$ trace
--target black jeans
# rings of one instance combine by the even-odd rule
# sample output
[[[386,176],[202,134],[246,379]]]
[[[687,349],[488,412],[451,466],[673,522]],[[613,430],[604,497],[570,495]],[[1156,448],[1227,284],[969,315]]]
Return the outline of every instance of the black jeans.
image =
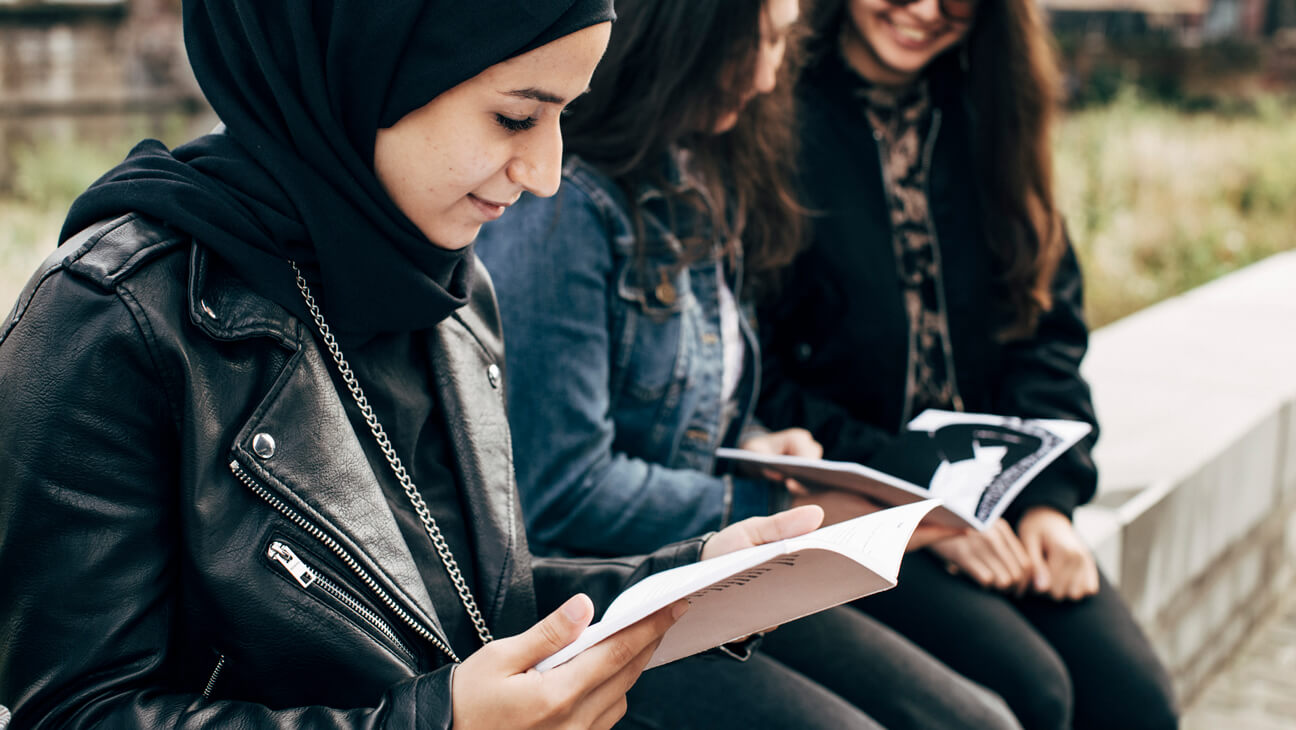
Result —
[[[746,663],[715,656],[695,657],[646,672],[630,693],[628,715],[619,728],[780,728],[841,729],[878,727],[1007,730],[1019,727],[1003,701],[959,675],[883,625],[846,606],[812,615],[781,627],[765,636],[760,650]]]
[[[1116,590],[1102,577],[1098,594],[1076,602],[1061,602],[1031,594],[1020,598],[980,587],[963,576],[950,575],[939,558],[924,550],[905,558],[896,589],[858,601],[855,606],[897,630],[960,673],[1003,696],[1026,730],[1068,728],[1168,729],[1177,727],[1177,712],[1168,675]]]
[[[880,730],[880,726],[860,710],[818,684],[758,652],[745,662],[713,654],[695,656],[645,672],[628,694],[628,712],[616,728],[664,730],[747,730],[755,728],[804,728],[808,730]]]

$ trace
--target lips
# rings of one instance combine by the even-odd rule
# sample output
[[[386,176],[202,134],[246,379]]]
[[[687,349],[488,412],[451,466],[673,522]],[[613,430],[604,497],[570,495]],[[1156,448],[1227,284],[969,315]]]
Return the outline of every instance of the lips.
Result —
[[[467,197],[488,221],[498,219],[512,202],[505,203],[501,203],[484,199],[470,193]]]
[[[901,25],[888,18],[884,21],[896,42],[903,47],[914,50],[922,50],[930,46],[944,35],[944,29],[938,29],[934,31],[929,31],[918,27],[907,25]]]

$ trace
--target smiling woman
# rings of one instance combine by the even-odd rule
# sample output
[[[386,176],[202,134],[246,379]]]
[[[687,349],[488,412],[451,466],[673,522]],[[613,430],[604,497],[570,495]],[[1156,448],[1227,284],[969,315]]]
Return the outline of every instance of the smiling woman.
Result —
[[[1085,421],[1097,426],[1089,389],[1079,370],[1087,344],[1080,269],[1064,234],[1055,195],[1049,139],[1060,90],[1049,34],[1035,0],[824,0],[816,4],[812,61],[798,87],[803,194],[813,211],[811,245],[789,272],[785,296],[761,313],[767,370],[759,412],[771,426],[807,426],[832,458],[866,463],[894,451],[896,436],[912,418],[928,408]],[[1172,728],[1177,723],[1169,678],[1120,597],[1106,581],[1069,520],[1072,509],[1093,495],[1097,476],[1088,438],[1041,473],[990,529],[938,542],[905,560],[898,589],[856,606],[909,637],[954,669],[1003,696],[1025,728]]]
[[[497,219],[525,191],[545,198],[556,193],[561,173],[562,141],[559,120],[564,107],[587,88],[591,72],[606,47],[610,30],[606,23],[573,33],[522,56],[500,63],[451,89],[377,133],[373,169],[393,200],[430,241],[447,250],[469,246],[483,223]]]
[[[558,111],[586,87],[608,39],[611,0],[383,0],[185,0],[185,40],[196,77],[225,127],[173,150],[147,140],[73,203],[61,244],[32,277],[0,332],[0,694],[19,728],[609,728],[627,712],[626,692],[683,604],[652,615],[544,676],[529,669],[575,638],[618,589],[652,572],[700,559],[702,539],[682,541],[649,555],[617,560],[532,560],[518,514],[503,396],[501,335],[492,286],[467,247],[482,222],[497,217],[523,191],[553,194],[561,157]],[[803,532],[819,522],[819,512],[805,510],[731,528],[710,552]],[[656,726],[682,727],[690,718],[674,698],[648,695],[632,715]]]

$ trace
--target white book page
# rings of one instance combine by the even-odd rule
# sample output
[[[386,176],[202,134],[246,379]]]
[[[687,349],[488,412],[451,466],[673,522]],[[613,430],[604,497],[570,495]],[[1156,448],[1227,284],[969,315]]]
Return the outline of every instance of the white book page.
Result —
[[[751,548],[650,576],[621,594],[609,607],[601,621],[587,628],[575,642],[536,665],[541,672],[560,665],[615,632],[684,597],[691,608],[667,634],[647,666],[657,666],[892,586],[910,536],[924,515],[938,503],[932,500],[873,513],[798,537]]]

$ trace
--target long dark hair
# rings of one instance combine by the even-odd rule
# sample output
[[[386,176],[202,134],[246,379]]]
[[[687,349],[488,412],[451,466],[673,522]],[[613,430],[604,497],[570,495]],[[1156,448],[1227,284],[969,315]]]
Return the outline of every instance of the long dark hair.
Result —
[[[1041,314],[1052,307],[1050,285],[1065,247],[1060,214],[1055,204],[1050,136],[1061,99],[1060,75],[1053,41],[1034,0],[981,0],[964,48],[957,47],[949,52],[966,54],[966,63],[960,64],[965,96],[973,113],[972,147],[977,174],[983,232],[998,265],[1003,302],[1012,317],[1000,334],[1007,340],[1032,335]],[[847,0],[818,0],[810,15],[813,55],[834,52],[844,23],[850,22],[845,13]]]
[[[748,102],[733,130],[718,135],[712,132],[728,112],[741,107],[753,82],[760,46],[764,0],[619,0],[610,45],[591,82],[590,92],[575,102],[564,124],[566,147],[616,180],[635,207],[634,189],[646,182],[673,194],[662,173],[663,159],[675,149],[685,149],[709,199],[720,204],[707,206],[687,195],[679,198],[707,217],[710,228],[731,246],[742,245],[749,283],[770,283],[769,274],[791,262],[803,240],[803,213],[792,190],[796,151],[792,120],[792,90],[799,37],[791,37],[777,88]],[[690,257],[709,255],[712,236],[687,252]]]

